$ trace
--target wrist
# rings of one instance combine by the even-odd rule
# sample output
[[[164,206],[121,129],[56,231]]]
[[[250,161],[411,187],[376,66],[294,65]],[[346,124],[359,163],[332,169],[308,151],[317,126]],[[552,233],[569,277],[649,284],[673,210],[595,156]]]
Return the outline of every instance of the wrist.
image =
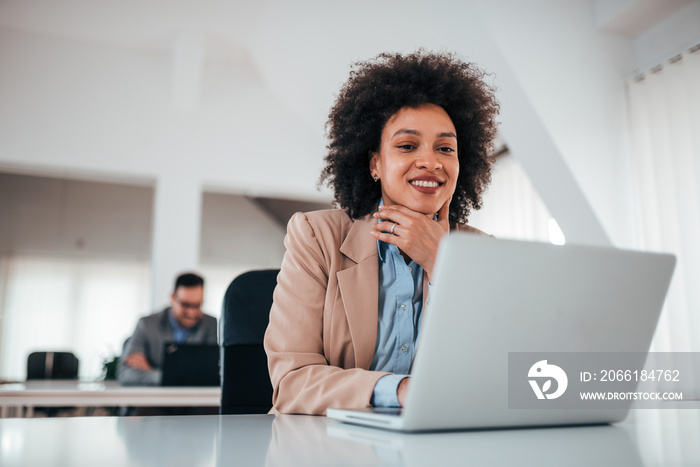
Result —
[[[409,376],[400,381],[398,386],[397,389],[397,396],[400,406],[404,407],[405,400],[407,393],[409,380]]]

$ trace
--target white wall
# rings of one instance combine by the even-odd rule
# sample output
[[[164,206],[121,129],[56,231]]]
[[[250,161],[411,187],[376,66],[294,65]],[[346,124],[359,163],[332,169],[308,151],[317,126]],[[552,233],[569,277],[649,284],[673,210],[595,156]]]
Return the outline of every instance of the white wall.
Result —
[[[153,189],[147,186],[84,181],[0,173],[0,255],[20,254],[107,257],[140,260],[146,262],[150,259]]]
[[[201,99],[196,109],[191,111],[176,109],[171,95],[172,63],[170,54],[114,47],[2,30],[0,34],[0,59],[4,71],[0,76],[0,147],[3,163],[11,165],[82,170],[155,178],[160,175],[186,175],[191,180],[224,181],[242,191],[262,187],[278,190],[300,191],[298,187],[312,186],[317,177],[308,167],[318,169],[319,136],[298,123],[294,115],[260,84],[253,70],[247,65],[220,61],[207,63],[203,71]],[[282,147],[287,152],[294,147],[294,157],[280,157]],[[278,170],[268,170],[272,160]]]
[[[285,227],[261,210],[250,200],[244,197],[230,194],[204,192],[203,203],[200,250],[202,263],[211,265],[246,264],[258,267],[279,267],[285,250],[283,243]]]
[[[206,279],[205,296],[205,308],[207,312],[218,316],[226,289],[232,280],[240,274],[253,269],[271,269],[280,267],[285,250],[283,244],[285,228],[261,210],[250,200],[244,197],[230,194],[205,192],[203,197],[202,221],[200,247],[200,269]]]

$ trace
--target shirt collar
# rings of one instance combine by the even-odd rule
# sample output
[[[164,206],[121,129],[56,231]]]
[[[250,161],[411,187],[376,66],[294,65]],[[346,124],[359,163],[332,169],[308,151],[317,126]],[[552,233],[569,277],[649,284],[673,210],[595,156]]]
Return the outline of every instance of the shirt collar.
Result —
[[[381,262],[385,262],[385,252],[389,246],[391,244],[389,244],[378,239],[377,240],[377,246],[379,258]],[[379,203],[377,209],[378,210],[379,210],[379,206],[383,206],[383,197],[380,197]],[[377,219],[377,223],[381,222],[384,220],[382,219]]]
[[[194,329],[194,327],[190,328],[185,328],[179,325],[177,321],[173,315],[172,308],[169,308],[168,312],[168,316],[170,323],[176,331],[189,333],[190,332]]]

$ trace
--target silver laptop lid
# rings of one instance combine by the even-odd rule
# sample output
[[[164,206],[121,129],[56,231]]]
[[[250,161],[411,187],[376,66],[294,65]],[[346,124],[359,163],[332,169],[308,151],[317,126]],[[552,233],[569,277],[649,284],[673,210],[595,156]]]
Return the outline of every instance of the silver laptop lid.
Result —
[[[419,344],[403,417],[404,428],[411,430],[569,424],[612,422],[625,418],[628,408],[612,410],[548,410],[508,409],[508,352],[647,352],[650,344],[672,275],[675,259],[672,255],[626,251],[610,248],[567,245],[563,246],[508,240],[454,233],[443,241],[438,255],[433,292],[422,318]]]

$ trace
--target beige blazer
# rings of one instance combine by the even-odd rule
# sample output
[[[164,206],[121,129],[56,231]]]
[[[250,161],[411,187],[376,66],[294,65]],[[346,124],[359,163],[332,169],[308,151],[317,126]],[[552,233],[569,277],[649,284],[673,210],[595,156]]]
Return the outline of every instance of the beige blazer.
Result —
[[[272,413],[324,414],[328,407],[368,408],[376,381],[388,373],[368,370],[376,348],[378,313],[378,291],[379,263],[376,239],[369,233],[374,220],[371,215],[353,221],[343,209],[296,213],[289,222],[285,239],[286,251],[278,278],[264,342],[274,392]],[[477,229],[460,224],[457,230],[480,233]],[[427,299],[427,280],[424,280],[424,300]]]

